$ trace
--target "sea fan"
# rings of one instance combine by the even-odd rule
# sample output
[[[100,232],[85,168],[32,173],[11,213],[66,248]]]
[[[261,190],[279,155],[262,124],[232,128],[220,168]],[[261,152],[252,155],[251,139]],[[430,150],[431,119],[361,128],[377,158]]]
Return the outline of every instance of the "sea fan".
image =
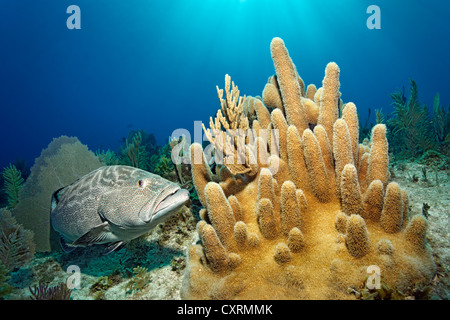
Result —
[[[50,237],[51,226],[50,225],[50,203],[51,196],[55,190],[68,185],[88,173],[102,166],[103,165],[91,151],[75,137],[60,136],[62,137],[56,138],[43,150],[31,169],[31,173],[25,182],[19,193],[19,202],[12,211],[14,217],[24,228],[34,232],[34,239],[37,251],[42,252],[51,250]],[[55,241],[53,245],[59,247],[59,243]]]

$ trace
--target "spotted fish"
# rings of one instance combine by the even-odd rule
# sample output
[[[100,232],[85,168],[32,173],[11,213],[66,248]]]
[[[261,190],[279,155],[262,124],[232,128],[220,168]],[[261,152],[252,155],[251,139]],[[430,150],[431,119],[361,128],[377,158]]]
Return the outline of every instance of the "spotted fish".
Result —
[[[79,179],[70,185],[55,191],[52,196],[51,203],[51,225],[61,236],[63,249],[70,249],[98,244],[108,244],[105,254],[118,249],[131,240],[144,234],[179,210],[189,199],[188,191],[169,181],[157,175],[133,167],[117,165],[115,166],[105,166],[97,169]]]

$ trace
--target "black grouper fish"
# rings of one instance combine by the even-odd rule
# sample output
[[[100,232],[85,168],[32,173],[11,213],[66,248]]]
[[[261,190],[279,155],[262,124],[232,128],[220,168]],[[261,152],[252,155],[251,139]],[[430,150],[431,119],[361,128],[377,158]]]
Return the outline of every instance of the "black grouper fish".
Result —
[[[75,247],[83,247],[95,244],[108,244],[104,254],[109,253],[120,248],[129,241],[144,234],[179,210],[189,199],[188,191],[169,181],[159,176],[137,168],[126,166],[117,165],[101,167],[84,176],[68,186],[57,190],[53,193],[51,203],[51,225],[61,236],[61,242],[63,249],[68,250]]]

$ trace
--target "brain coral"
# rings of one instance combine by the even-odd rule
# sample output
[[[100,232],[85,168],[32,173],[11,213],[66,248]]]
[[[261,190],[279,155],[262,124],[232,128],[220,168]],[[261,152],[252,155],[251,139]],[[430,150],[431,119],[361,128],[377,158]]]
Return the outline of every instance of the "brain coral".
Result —
[[[348,299],[353,297],[346,292],[349,287],[361,288],[369,275],[368,266],[378,266],[383,281],[399,290],[406,290],[415,284],[429,282],[436,271],[430,248],[426,241],[427,221],[421,216],[409,217],[407,193],[396,183],[389,180],[386,128],[382,123],[373,127],[370,144],[358,144],[358,117],[355,105],[351,102],[344,104],[340,98],[339,67],[333,62],[327,65],[321,89],[309,84],[306,88],[296,69],[282,40],[274,37],[270,46],[276,74],[270,78],[260,98],[246,97],[243,102],[233,82],[230,93],[229,76],[226,77],[226,98],[222,99],[223,90],[218,90],[222,111],[207,130],[207,136],[216,148],[216,159],[222,148],[228,147],[223,164],[218,164],[214,173],[208,166],[201,145],[194,143],[191,147],[192,175],[203,208],[200,213],[202,219],[196,227],[202,244],[190,246],[181,294],[183,299]],[[227,138],[226,143],[216,143],[223,131],[213,136],[214,130],[238,127],[247,121],[254,138],[245,137],[245,148],[237,138]],[[239,145],[243,155],[238,171],[228,158],[230,150],[239,151]],[[260,129],[278,129],[273,134]]]

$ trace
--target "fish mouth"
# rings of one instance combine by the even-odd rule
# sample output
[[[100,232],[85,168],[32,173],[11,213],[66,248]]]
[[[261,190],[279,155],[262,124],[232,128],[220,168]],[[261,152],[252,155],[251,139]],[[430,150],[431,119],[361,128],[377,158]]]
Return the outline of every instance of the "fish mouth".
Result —
[[[162,221],[163,219],[168,218],[171,214],[176,212],[180,208],[189,201],[189,192],[184,189],[178,188],[171,193],[167,194],[156,206],[151,217],[148,222],[152,221],[158,223]]]

